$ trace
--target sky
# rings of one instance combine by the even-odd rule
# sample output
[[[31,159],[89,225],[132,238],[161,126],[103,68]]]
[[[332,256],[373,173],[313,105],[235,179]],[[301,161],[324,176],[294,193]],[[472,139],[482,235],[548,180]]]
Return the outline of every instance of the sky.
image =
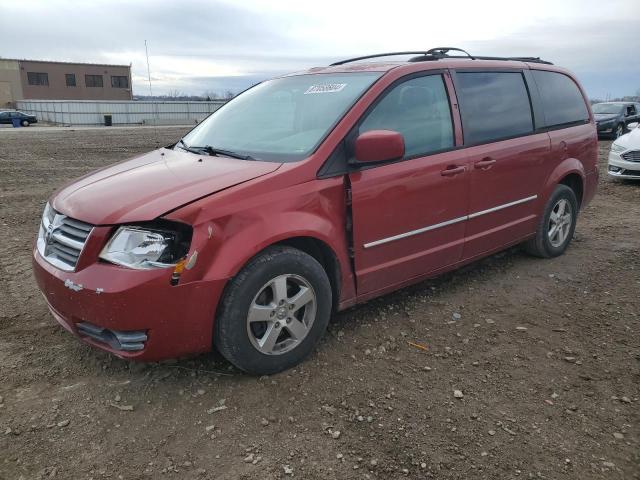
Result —
[[[99,63],[131,64],[134,95],[149,95],[144,41],[148,41],[153,94],[179,93],[198,95],[208,92],[239,91],[262,80],[285,73],[323,65],[345,58],[388,51],[419,50],[442,46],[457,46],[477,55],[498,56],[538,56],[575,72],[591,98],[603,99],[636,94],[640,89],[640,49],[638,45],[640,26],[640,0],[538,0],[534,2],[493,0],[458,0],[449,4],[427,0],[386,2],[337,0],[308,1],[300,0],[129,0],[0,0],[0,57]]]

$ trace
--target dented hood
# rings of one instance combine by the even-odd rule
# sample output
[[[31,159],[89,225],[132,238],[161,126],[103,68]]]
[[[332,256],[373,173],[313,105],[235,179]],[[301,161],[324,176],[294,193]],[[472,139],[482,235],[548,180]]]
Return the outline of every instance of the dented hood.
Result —
[[[274,171],[280,167],[281,163],[242,160],[195,154],[164,149],[160,149],[87,175],[61,189],[53,198],[52,205],[54,209],[73,218],[96,225],[102,225],[151,220],[169,211],[203,197]]]

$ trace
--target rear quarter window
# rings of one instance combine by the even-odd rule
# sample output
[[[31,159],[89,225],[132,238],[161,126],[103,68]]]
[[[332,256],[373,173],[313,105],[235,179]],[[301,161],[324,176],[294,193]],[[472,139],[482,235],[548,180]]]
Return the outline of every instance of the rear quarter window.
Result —
[[[533,132],[533,121],[529,97],[523,76],[521,72],[458,72],[456,76],[456,89],[460,101],[463,125],[464,141],[466,145],[484,143],[528,134]]]
[[[554,127],[588,122],[589,116],[585,101],[576,83],[569,77],[561,73],[537,70],[533,70],[532,74],[538,88],[544,112],[546,127]]]

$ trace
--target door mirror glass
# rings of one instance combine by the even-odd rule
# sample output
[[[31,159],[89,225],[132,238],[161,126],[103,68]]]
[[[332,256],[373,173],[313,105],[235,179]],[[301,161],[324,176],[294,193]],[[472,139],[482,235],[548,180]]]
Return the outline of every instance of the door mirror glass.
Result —
[[[395,131],[387,130],[370,130],[358,136],[355,143],[355,156],[357,161],[363,163],[369,163],[387,161],[400,159],[404,156],[405,150],[404,138],[401,134]]]

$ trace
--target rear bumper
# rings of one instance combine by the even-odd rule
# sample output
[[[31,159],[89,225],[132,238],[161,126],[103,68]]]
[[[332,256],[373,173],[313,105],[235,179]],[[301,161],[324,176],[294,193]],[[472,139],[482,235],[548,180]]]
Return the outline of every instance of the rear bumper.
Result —
[[[170,286],[171,271],[167,269],[138,271],[103,263],[95,263],[77,272],[65,272],[52,267],[34,248],[33,255],[33,269],[36,280],[55,319],[67,330],[89,344],[123,358],[145,361],[154,361],[205,352],[211,349],[215,310],[225,284],[225,280],[199,281]],[[131,343],[136,345],[134,349],[129,348]]]

